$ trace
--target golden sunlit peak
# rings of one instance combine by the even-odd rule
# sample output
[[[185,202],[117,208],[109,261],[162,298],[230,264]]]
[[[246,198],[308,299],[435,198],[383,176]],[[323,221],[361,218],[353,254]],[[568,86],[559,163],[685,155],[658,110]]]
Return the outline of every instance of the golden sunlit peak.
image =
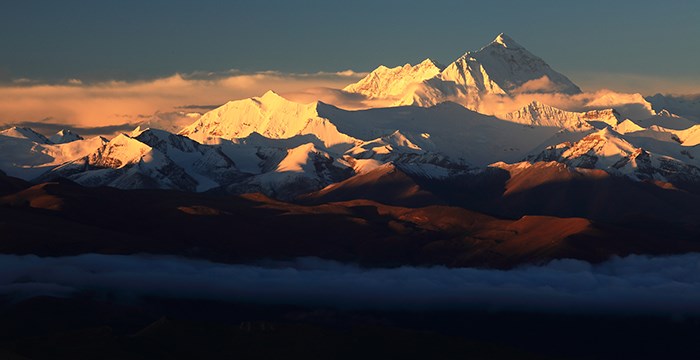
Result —
[[[443,65],[436,61],[430,58],[427,58],[424,60],[419,64],[416,66],[427,67],[435,67],[441,69],[445,68],[444,67]]]
[[[510,37],[504,33],[500,33],[494,40],[491,44],[498,44],[506,48],[520,48],[521,46]]]
[[[266,99],[272,99],[281,98],[281,96],[279,94],[272,90],[269,90],[263,94],[261,98]]]

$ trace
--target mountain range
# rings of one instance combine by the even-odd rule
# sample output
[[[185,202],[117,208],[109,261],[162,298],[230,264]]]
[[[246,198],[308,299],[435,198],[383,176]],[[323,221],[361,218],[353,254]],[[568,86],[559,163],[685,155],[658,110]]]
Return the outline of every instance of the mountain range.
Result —
[[[491,43],[477,51],[466,53],[447,66],[443,66],[429,59],[415,66],[408,64],[402,67],[389,68],[381,66],[357,83],[347,86],[344,90],[349,92],[362,94],[371,98],[395,98],[393,105],[408,105],[431,106],[447,101],[458,102],[473,110],[478,110],[479,104],[484,95],[492,95],[505,96],[526,93],[555,93],[574,94],[581,93],[581,89],[565,76],[555,71],[540,58],[534,55],[505,34],[500,34]]]
[[[557,96],[581,97],[585,95],[577,85],[503,33],[478,51],[468,51],[446,67],[428,59],[418,64],[391,68],[381,66],[356,83],[342,89],[372,101],[382,101],[386,106],[351,111],[319,101],[305,104],[294,102],[271,90],[258,97],[231,101],[206,113],[177,133],[153,128],[138,128],[110,139],[102,137],[84,138],[68,129],[48,137],[27,128],[14,127],[0,132],[0,167],[8,184],[26,180],[30,184],[71,182],[75,187],[162,190],[221,196],[263,193],[267,207],[293,203],[309,206],[361,200],[394,207],[454,206],[497,218],[539,223],[545,220],[522,220],[522,216],[547,216],[582,219],[573,222],[603,238],[620,233],[618,227],[638,226],[646,218],[690,231],[673,237],[680,243],[695,231],[697,215],[690,201],[700,194],[700,126],[693,115],[677,115],[666,109],[657,109],[639,94],[606,93],[588,100],[584,108],[558,108],[547,103]],[[493,104],[516,103],[528,99],[515,109]],[[413,227],[426,225],[412,221]],[[661,98],[649,99],[658,104]]]

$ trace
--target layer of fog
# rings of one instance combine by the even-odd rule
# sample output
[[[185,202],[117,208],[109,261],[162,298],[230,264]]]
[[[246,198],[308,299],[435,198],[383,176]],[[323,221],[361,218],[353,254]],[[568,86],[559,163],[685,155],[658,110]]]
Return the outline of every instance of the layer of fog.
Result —
[[[68,296],[85,291],[131,302],[145,296],[173,298],[248,301],[264,303],[332,306],[344,308],[395,309],[444,309],[525,310],[558,312],[609,313],[700,314],[700,254],[660,257],[633,256],[618,258],[596,265],[574,260],[556,260],[545,266],[530,266],[508,271],[466,268],[452,269],[441,267],[404,267],[388,269],[370,269],[329,261],[305,258],[286,263],[274,262],[251,265],[233,265],[170,257],[101,255],[90,254],[73,257],[43,258],[35,256],[0,255],[0,294],[15,300],[38,295]]]

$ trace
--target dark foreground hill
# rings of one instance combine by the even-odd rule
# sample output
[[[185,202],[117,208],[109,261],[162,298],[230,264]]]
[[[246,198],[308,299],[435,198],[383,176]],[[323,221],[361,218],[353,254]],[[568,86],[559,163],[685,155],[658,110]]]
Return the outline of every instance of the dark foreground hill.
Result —
[[[625,207],[615,201],[595,208],[587,204],[598,202],[602,193],[611,193],[613,201],[623,195],[613,192],[625,186],[603,183],[588,184],[589,179],[554,182],[546,185],[560,189],[543,191],[539,186],[489,200],[487,191],[480,189],[474,197],[452,190],[455,196],[436,195],[421,188],[407,193],[419,197],[418,207],[388,205],[361,197],[361,192],[344,192],[329,202],[298,204],[277,201],[258,194],[239,196],[192,193],[160,190],[120,190],[112,188],[88,188],[66,181],[33,185],[2,177],[4,195],[0,199],[0,252],[8,254],[34,254],[42,256],[74,255],[86,253],[127,254],[141,253],[168,254],[226,262],[246,262],[264,259],[285,259],[310,256],[374,266],[426,265],[467,266],[507,268],[527,263],[544,263],[555,258],[573,258],[595,262],[602,261],[613,255],[682,253],[700,250],[696,224],[692,220],[698,213],[686,204],[685,217],[674,222],[668,216],[674,212],[643,213],[638,217],[631,216],[644,204]],[[666,203],[680,194],[653,188],[655,200]],[[609,221],[597,211],[618,208],[632,212],[618,218],[611,216]],[[479,212],[456,206],[440,205],[450,199],[468,204],[471,200]],[[578,207],[566,197],[587,202]],[[389,177],[410,185],[404,176]],[[587,186],[592,189],[587,195],[580,192]],[[547,201],[546,194],[554,194],[552,201]],[[379,200],[390,203],[392,198],[385,197]],[[583,209],[569,213],[565,209]]]

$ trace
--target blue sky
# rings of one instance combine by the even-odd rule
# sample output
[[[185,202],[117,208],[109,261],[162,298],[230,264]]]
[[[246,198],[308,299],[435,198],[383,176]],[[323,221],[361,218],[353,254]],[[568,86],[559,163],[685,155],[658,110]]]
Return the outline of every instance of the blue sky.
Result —
[[[337,71],[347,69],[367,72],[379,64],[394,65],[420,61],[428,56],[446,64],[467,50],[480,48],[501,32],[505,32],[575,81],[590,81],[592,77],[604,81],[606,74],[626,74],[633,82],[637,75],[687,83],[700,80],[700,1],[609,1],[507,1],[363,1],[283,1],[279,0],[235,1],[200,0],[138,1],[43,1],[25,0],[4,4],[0,16],[0,80],[28,78],[50,81],[71,78],[90,80],[151,78],[196,71],[220,71],[233,68],[245,71],[276,70],[291,72]]]

